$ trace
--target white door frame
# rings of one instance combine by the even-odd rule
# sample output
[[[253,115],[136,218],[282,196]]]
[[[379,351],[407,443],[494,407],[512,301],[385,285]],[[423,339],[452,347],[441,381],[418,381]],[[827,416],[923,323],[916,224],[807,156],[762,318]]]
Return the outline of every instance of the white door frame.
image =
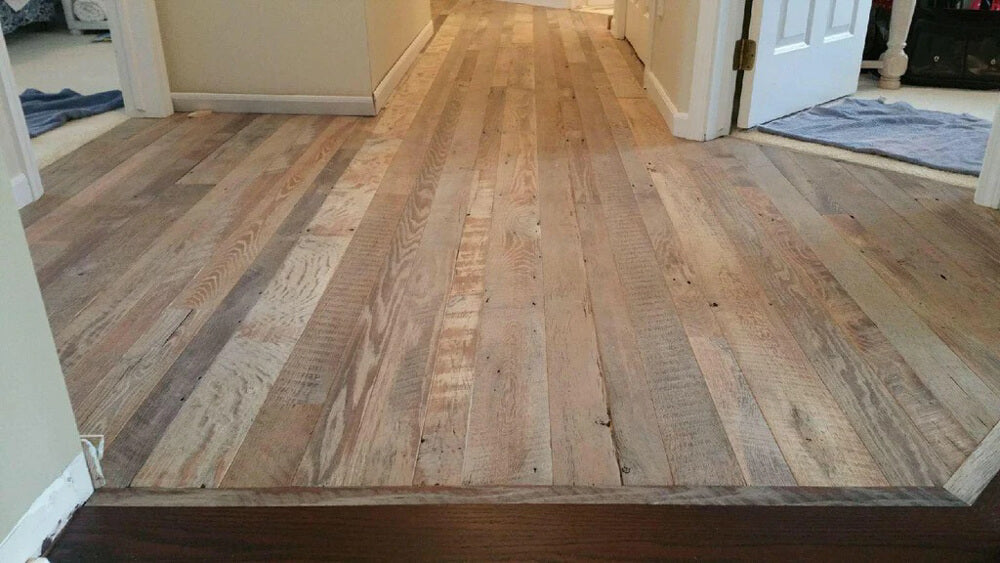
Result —
[[[10,180],[16,204],[20,208],[42,196],[43,188],[36,159],[31,144],[26,122],[19,99],[19,91],[15,83],[7,48],[2,36],[0,36],[0,110],[6,123],[12,124],[12,131],[0,131],[0,135],[6,135],[15,149],[14,162],[6,162],[6,169],[19,171]]]
[[[130,117],[165,117],[174,113],[154,0],[115,0],[108,4],[108,21],[115,48],[117,67],[123,93],[126,114]],[[13,126],[13,131],[0,131],[1,135],[9,135],[16,150],[16,162],[7,162],[8,168],[25,171],[11,179],[17,204],[22,207],[42,196],[44,189],[18,96],[19,92],[11,66],[5,41],[0,35],[0,111]]]
[[[733,106],[735,97],[737,72],[733,70],[733,51],[737,40],[741,39],[745,4],[743,0],[699,0],[699,4],[690,96],[688,100],[670,100],[655,76],[647,68],[644,80],[648,95],[655,101],[675,137],[700,141],[710,140],[730,134]],[[617,0],[611,32],[617,37],[623,34],[627,0]],[[671,17],[669,0],[652,0],[653,34],[657,20]],[[687,112],[681,112],[676,109],[686,102]],[[651,53],[651,61],[665,54]]]
[[[995,117],[992,130],[985,155],[983,168],[980,175],[974,198],[976,204],[1000,210],[1000,107],[998,107]]]

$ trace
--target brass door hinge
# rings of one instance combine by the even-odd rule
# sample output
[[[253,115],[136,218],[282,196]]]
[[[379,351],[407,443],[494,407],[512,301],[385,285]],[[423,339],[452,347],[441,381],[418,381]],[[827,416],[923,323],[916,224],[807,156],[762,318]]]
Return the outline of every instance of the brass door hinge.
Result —
[[[736,42],[734,53],[733,69],[738,71],[742,70],[746,71],[753,70],[755,62],[757,45],[755,41],[750,39],[741,39]]]

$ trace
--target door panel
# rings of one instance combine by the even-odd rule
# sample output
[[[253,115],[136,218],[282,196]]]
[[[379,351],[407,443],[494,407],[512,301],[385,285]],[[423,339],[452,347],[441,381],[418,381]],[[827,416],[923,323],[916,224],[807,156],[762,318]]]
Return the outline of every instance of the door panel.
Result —
[[[752,5],[750,37],[758,43],[755,69],[745,72],[737,123],[741,127],[752,127],[779,117],[856,92],[871,0],[755,0]]]

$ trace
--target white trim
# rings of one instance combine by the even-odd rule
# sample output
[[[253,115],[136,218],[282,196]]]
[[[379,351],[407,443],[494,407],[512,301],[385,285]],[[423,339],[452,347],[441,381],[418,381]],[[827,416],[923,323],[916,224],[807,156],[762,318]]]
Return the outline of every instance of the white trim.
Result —
[[[21,173],[9,179],[15,190],[15,199],[20,208],[41,197],[44,190],[37,163],[19,98],[19,94],[5,42],[0,35],[0,106],[6,120],[13,125],[13,131],[0,131],[0,134],[11,135],[17,150],[16,162],[6,162],[7,170],[21,171]],[[23,186],[27,183],[27,189]],[[26,195],[28,200],[24,202]]]
[[[567,9],[572,8],[572,4],[571,0],[502,0],[507,2],[523,4],[555,9]]]
[[[174,113],[155,3],[154,0],[114,0],[107,3],[108,25],[114,42],[119,76],[123,93],[126,114],[132,117],[165,117]]]
[[[375,115],[375,104],[373,96],[339,96],[293,95],[238,94],[197,93],[172,93],[173,108],[179,112],[202,110],[230,113],[262,113],[307,114],[358,115],[369,116]]]
[[[680,112],[662,85],[648,68],[644,71],[644,85],[650,97],[664,118],[671,132],[675,137],[686,138],[691,138],[692,132],[692,125],[688,113]]]
[[[24,173],[19,173],[10,179],[11,186],[13,193],[15,203],[19,209],[24,207],[36,200],[32,191],[29,181]]]
[[[744,12],[744,0],[703,0],[700,4],[697,27],[691,94],[688,109],[691,121],[690,131],[692,135],[686,138],[702,141],[710,140],[729,134],[732,126],[732,114],[735,95],[737,72],[732,69],[733,49],[736,41],[741,37]]]
[[[415,38],[388,72],[375,89],[373,94],[376,113],[380,112],[386,105],[393,92],[434,34],[433,21],[429,21]]]
[[[36,499],[7,536],[0,544],[0,562],[21,562],[40,555],[43,544],[47,539],[55,537],[63,528],[75,510],[87,500],[94,491],[83,453],[79,453],[66,468]]]
[[[617,39],[621,40],[625,38],[625,31],[627,7],[627,0],[614,0],[613,14],[610,29],[612,36]]]
[[[1000,209],[1000,107],[998,107],[994,120],[992,130],[985,155],[983,168],[980,175],[974,199],[977,204],[996,209]]]

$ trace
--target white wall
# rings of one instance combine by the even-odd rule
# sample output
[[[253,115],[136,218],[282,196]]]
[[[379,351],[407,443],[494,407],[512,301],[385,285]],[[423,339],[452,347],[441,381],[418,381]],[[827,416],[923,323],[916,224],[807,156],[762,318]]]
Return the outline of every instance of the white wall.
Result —
[[[372,89],[375,89],[406,49],[431,20],[430,0],[366,0],[366,18]]]
[[[287,95],[355,96],[371,95],[373,89],[367,51],[364,0],[157,0],[157,10],[170,84],[172,92]]]
[[[52,484],[81,453],[78,433],[24,233],[7,179],[8,174],[0,164],[0,296],[0,541],[7,537],[35,500]]]
[[[695,52],[700,4],[700,0],[671,0],[663,3],[663,17],[654,17],[649,70],[662,86],[667,95],[679,112],[687,112],[690,104],[691,89],[695,71]]]

